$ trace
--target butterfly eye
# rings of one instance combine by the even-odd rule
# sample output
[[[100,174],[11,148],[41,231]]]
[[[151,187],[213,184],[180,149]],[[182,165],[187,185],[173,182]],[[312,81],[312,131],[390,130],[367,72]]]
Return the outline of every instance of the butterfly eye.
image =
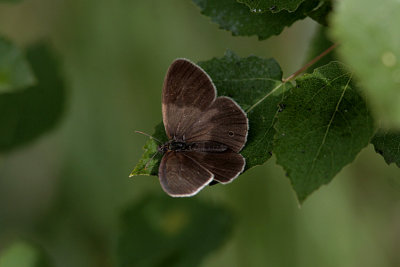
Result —
[[[232,137],[234,136],[234,133],[231,131],[229,131],[228,134],[231,138]]]

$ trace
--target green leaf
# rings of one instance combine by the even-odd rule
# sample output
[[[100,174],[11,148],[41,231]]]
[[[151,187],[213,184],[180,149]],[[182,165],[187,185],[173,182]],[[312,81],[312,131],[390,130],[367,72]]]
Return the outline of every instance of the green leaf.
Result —
[[[260,40],[264,40],[273,35],[277,35],[281,33],[285,27],[292,25],[295,21],[303,19],[306,17],[306,13],[311,11],[318,5],[318,1],[306,1],[299,6],[294,12],[289,12],[284,10],[278,13],[267,12],[261,13],[257,13],[251,12],[247,6],[239,3],[234,0],[220,0],[216,1],[212,0],[193,0],[193,2],[199,6],[202,14],[210,17],[213,22],[219,24],[220,28],[231,31],[233,35],[246,36],[257,35]]]
[[[41,249],[36,246],[24,241],[19,241],[14,243],[9,247],[4,250],[0,255],[0,267],[49,267],[50,265],[48,258]]]
[[[227,96],[233,98],[247,113],[249,121],[249,132],[246,145],[241,153],[246,159],[246,170],[257,165],[261,165],[271,157],[273,138],[275,131],[273,126],[279,109],[278,103],[283,99],[285,91],[291,88],[291,84],[281,84],[282,72],[277,62],[272,59],[263,59],[255,56],[251,56],[246,58],[240,58],[231,51],[227,51],[224,57],[198,63],[209,75],[212,79],[216,87],[219,96]],[[159,163],[161,159],[161,155],[155,156],[153,160],[149,160],[157,151],[157,144],[154,140],[149,140],[144,147],[145,152],[138,164],[130,175],[157,175]],[[154,137],[163,141],[167,140],[164,130],[163,125],[159,124],[156,129]],[[147,169],[144,168],[147,162],[148,166]]]
[[[21,50],[12,44],[12,43],[0,36],[0,94],[6,92],[11,92],[26,88],[27,86],[31,86],[35,81],[34,75]]]
[[[0,94],[0,123],[1,127],[0,136],[0,151],[8,151],[31,141],[52,128],[59,119],[64,107],[64,100],[65,96],[64,85],[58,70],[58,65],[54,57],[46,46],[42,45],[38,45],[27,50],[27,58],[32,68],[37,81],[36,85],[30,87],[22,91],[11,93]]]
[[[148,198],[136,205],[130,207],[122,216],[122,223],[118,243],[118,250],[119,266],[124,267],[136,266],[147,267],[158,267],[162,266],[177,267],[198,266],[201,262],[203,258],[220,247],[229,236],[232,230],[234,223],[233,217],[228,210],[201,202],[194,198],[188,199],[176,199],[165,196],[160,197]]]
[[[346,63],[350,65],[363,88],[367,92],[368,102],[372,107],[376,119],[383,127],[400,128],[400,37],[398,26],[400,23],[400,2],[396,0],[389,0],[382,3],[371,0],[347,0],[345,1],[338,1],[332,21],[332,31],[333,35],[341,44],[338,48],[339,54]]]
[[[332,2],[330,0],[326,0],[324,1],[320,1],[317,7],[315,8],[311,11],[306,13],[307,15],[315,21],[325,26],[328,26],[328,17],[331,12],[332,12],[333,6]]]
[[[386,163],[388,164],[395,163],[400,168],[400,131],[393,131],[379,130],[375,135],[371,142],[374,145],[375,151],[383,156]]]
[[[285,169],[300,202],[304,201],[307,196],[322,185],[330,182],[333,178],[344,166],[353,161],[356,156],[369,142],[374,132],[373,122],[368,110],[366,104],[355,88],[352,79],[352,73],[348,72],[342,63],[333,62],[315,70],[313,74],[306,74],[296,80],[297,85],[283,101],[285,108],[279,115],[275,127],[277,132],[275,136],[274,149],[277,159],[277,163]]]
[[[301,3],[305,1],[306,0],[286,0],[282,1],[270,0],[237,0],[237,2],[246,4],[250,9],[253,12],[260,12],[258,13],[269,11],[274,12],[278,12],[284,9],[285,10],[292,12],[296,10]]]
[[[132,172],[131,171],[130,177],[140,175],[153,175],[158,176],[158,169],[162,158],[162,154],[158,152],[157,148],[160,143],[151,138],[145,144],[143,148],[144,153]],[[155,126],[155,130],[152,136],[157,140],[161,141],[162,144],[168,141],[168,137],[166,135],[163,123],[162,122]]]

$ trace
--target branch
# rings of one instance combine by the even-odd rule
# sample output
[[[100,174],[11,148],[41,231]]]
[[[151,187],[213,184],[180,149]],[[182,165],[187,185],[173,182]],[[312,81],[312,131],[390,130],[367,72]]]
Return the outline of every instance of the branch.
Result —
[[[330,52],[336,47],[338,46],[338,43],[336,43],[324,51],[319,55],[313,59],[305,65],[300,69],[288,77],[284,79],[282,79],[282,82],[285,83],[292,80],[298,76],[300,74],[306,70],[311,66],[313,65]]]

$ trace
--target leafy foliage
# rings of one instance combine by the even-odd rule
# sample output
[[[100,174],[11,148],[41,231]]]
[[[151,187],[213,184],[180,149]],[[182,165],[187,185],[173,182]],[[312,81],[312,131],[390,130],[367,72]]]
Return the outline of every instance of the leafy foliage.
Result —
[[[277,132],[275,136],[274,151],[276,153],[277,161],[286,171],[300,202],[304,201],[307,196],[322,185],[329,183],[332,179],[344,166],[353,161],[356,155],[369,143],[374,131],[373,122],[365,103],[357,91],[352,80],[352,74],[341,64],[336,61],[315,70],[313,74],[306,74],[296,80],[297,85],[283,101],[285,108],[278,116],[278,121],[275,125]]]
[[[375,135],[371,142],[374,145],[375,151],[383,156],[387,164],[395,163],[400,168],[400,132],[396,131],[379,130]]]
[[[148,198],[136,205],[129,207],[122,217],[122,221],[121,230],[118,242],[118,254],[121,267],[135,266],[148,267],[167,266],[174,267],[198,266],[203,258],[208,254],[222,245],[231,232],[234,222],[231,213],[224,209],[200,202],[196,198],[188,199],[174,199],[167,196],[157,197]]]
[[[268,0],[237,0],[238,2],[246,4],[250,9],[253,12],[264,12],[269,11],[274,12],[278,12],[284,9],[291,12],[295,11],[298,7],[305,0],[286,0],[282,1]]]
[[[318,5],[319,1],[306,1],[303,3],[293,12],[283,10],[277,13],[273,13],[269,11],[261,13],[257,13],[251,12],[247,6],[239,3],[234,0],[221,0],[217,1],[209,0],[192,0],[200,7],[202,15],[203,14],[210,17],[213,22],[219,24],[220,28],[231,31],[233,35],[248,36],[257,35],[260,40],[264,40],[271,36],[280,34],[285,27],[292,25],[295,21],[303,19],[308,15],[306,13],[310,12]]]
[[[15,46],[4,38],[0,36],[0,93],[11,92],[22,89],[33,84],[35,80],[33,73],[22,52],[22,51]]]
[[[224,57],[198,63],[211,77],[217,88],[218,94],[231,97],[246,111],[249,119],[249,135],[245,148],[240,152],[246,159],[246,169],[262,164],[271,157],[271,150],[276,154],[278,164],[284,166],[301,203],[311,193],[322,185],[330,182],[340,169],[352,161],[362,148],[368,144],[374,132],[373,122],[365,103],[355,87],[352,76],[341,63],[333,62],[315,70],[313,74],[308,74],[296,80],[297,84],[295,88],[281,82],[282,74],[278,64],[273,59],[263,59],[253,56],[241,59],[232,52],[228,51]],[[157,150],[157,144],[152,139],[145,144],[145,153],[131,175],[157,175],[161,155],[151,158]],[[155,137],[164,141],[166,140],[163,125],[159,124],[156,128]],[[149,168],[143,169],[147,162]]]
[[[329,15],[332,11],[333,7],[331,0],[323,0],[319,2],[318,6],[309,12],[306,13],[307,15],[308,16],[317,22],[325,26],[328,26],[328,19]]]
[[[272,145],[273,138],[275,131],[273,127],[279,108],[278,103],[283,99],[284,93],[292,85],[281,83],[282,73],[280,68],[274,59],[263,59],[255,56],[251,56],[246,58],[240,58],[232,52],[228,51],[223,58],[215,58],[208,61],[198,63],[211,77],[216,87],[219,96],[227,96],[233,99],[248,113],[249,123],[249,130],[248,139],[245,148],[240,152],[246,159],[246,169],[262,164],[271,157]],[[157,143],[150,139],[145,145],[144,150],[144,154],[135,168],[131,175],[157,175],[159,163],[161,159],[161,155],[157,155],[153,160],[149,161],[152,156],[157,152]],[[162,123],[157,126],[153,136],[158,139],[167,141]],[[148,168],[144,169],[147,161]]]
[[[48,48],[42,44],[29,49],[27,52],[27,59],[32,67],[34,74],[37,79],[37,83],[22,91],[11,93],[6,93],[0,94],[0,124],[2,127],[0,134],[0,151],[7,151],[27,143],[52,128],[59,119],[63,109],[65,96],[64,85],[58,70],[58,64]]]
[[[49,267],[51,266],[48,258],[41,249],[36,246],[24,241],[19,241],[14,243],[9,247],[4,250],[0,255],[0,267]]]
[[[1,29],[22,40],[33,40],[44,35],[55,42],[58,50],[68,56],[68,67],[76,89],[70,123],[66,130],[68,144],[63,159],[54,161],[44,152],[44,158],[32,159],[43,151],[35,150],[10,156],[1,154],[28,143],[49,131],[59,120],[64,108],[65,91],[56,61],[45,47],[29,49],[28,57],[9,42],[0,39],[0,245],[0,267],[48,266],[39,249],[28,242],[19,242],[9,247],[3,246],[14,234],[21,234],[37,238],[48,247],[57,261],[67,266],[114,266],[111,249],[118,245],[118,257],[120,266],[198,266],[202,260],[218,251],[229,236],[235,238],[222,257],[208,258],[214,266],[330,266],[356,265],[400,266],[396,246],[396,221],[392,211],[398,210],[396,191],[385,185],[376,196],[378,182],[362,173],[363,185],[351,202],[360,201],[363,205],[381,207],[376,220],[357,231],[359,222],[377,214],[350,217],[353,211],[346,198],[324,196],[324,200],[298,217],[279,180],[273,179],[256,179],[233,185],[225,196],[201,195],[214,201],[228,200],[240,214],[241,228],[232,235],[232,228],[236,222],[229,211],[198,199],[172,199],[168,197],[150,197],[130,207],[123,215],[121,229],[116,229],[114,217],[120,206],[150,184],[136,181],[127,186],[125,178],[118,177],[126,164],[124,154],[129,134],[127,119],[133,124],[144,119],[127,109],[136,108],[139,98],[131,99],[154,85],[150,78],[158,64],[149,58],[180,56],[186,52],[162,42],[191,44],[198,36],[197,21],[184,21],[193,18],[185,5],[174,5],[150,1],[101,1],[94,7],[74,0],[58,7],[59,1],[50,1],[14,9],[11,5],[22,0],[0,0],[3,15]],[[246,170],[267,161],[274,152],[278,161],[285,169],[301,202],[321,185],[326,184],[368,144],[373,132],[373,122],[365,103],[371,103],[377,117],[390,126],[399,126],[399,35],[396,27],[399,21],[397,1],[382,2],[369,0],[326,1],[308,0],[194,0],[205,15],[234,35],[255,36],[262,40],[278,34],[295,22],[308,16],[324,25],[334,25],[334,31],[328,33],[340,45],[340,57],[352,67],[349,72],[338,62],[331,63],[339,54],[331,53],[317,63],[319,69],[297,80],[297,87],[282,81],[282,72],[275,60],[256,57],[240,58],[229,51],[225,56],[198,63],[212,76],[220,95],[227,95],[235,99],[248,114],[250,125],[249,140],[241,153],[247,158]],[[380,130],[371,141],[388,164],[393,162],[399,166],[400,129]],[[150,139],[145,146],[145,152],[132,174],[157,174],[162,155],[156,152],[158,143]],[[374,232],[392,237],[393,242],[364,245],[352,252],[353,258],[340,256],[359,244],[358,238]],[[321,28],[313,42],[309,57],[313,58],[331,45],[325,28]],[[242,52],[262,53],[262,44],[257,45],[251,40],[228,38],[236,48],[241,43]],[[213,31],[201,36],[207,47],[201,54],[212,53],[222,45]],[[163,142],[167,140],[162,123],[156,126],[154,137]],[[340,232],[352,232],[345,238],[336,243],[332,224]],[[334,20],[329,20],[333,2],[338,4]],[[357,257],[358,252],[367,250],[373,253],[367,257]],[[187,45],[189,54],[196,50],[193,45]],[[167,20],[176,14],[183,19]],[[306,34],[299,33],[296,38],[307,38]],[[251,174],[262,176],[262,169]],[[296,257],[284,257],[293,251]],[[375,236],[368,236],[372,240],[381,240]]]
[[[255,57],[239,58],[229,51],[224,57],[199,63],[213,80],[218,90],[218,94],[232,97],[247,113],[250,125],[248,142],[241,153],[246,159],[246,169],[262,164],[271,157],[271,151],[276,152],[278,164],[284,167],[301,203],[311,193],[322,185],[329,183],[344,166],[353,161],[356,155],[369,143],[374,131],[373,119],[353,79],[355,75],[359,79],[360,84],[370,88],[373,105],[382,107],[380,114],[390,113],[387,119],[393,125],[400,113],[398,92],[394,92],[400,76],[397,60],[400,56],[395,48],[397,37],[392,26],[381,23],[377,26],[371,26],[372,32],[364,40],[357,35],[358,29],[347,25],[356,25],[355,21],[359,18],[365,31],[379,19],[388,7],[381,7],[373,11],[374,20],[368,19],[368,13],[356,7],[362,5],[359,0],[351,0],[346,3],[341,3],[340,10],[334,19],[334,36],[343,42],[340,55],[357,68],[354,75],[340,63],[332,61],[337,59],[337,53],[331,53],[318,62],[315,71],[296,80],[297,84],[296,88],[281,82],[282,76],[279,66],[274,62]],[[332,10],[332,1],[282,1],[277,4],[271,1],[229,0],[216,1],[202,0],[194,0],[204,15],[208,16],[222,28],[231,31],[233,35],[257,36],[262,40],[280,32],[295,21],[309,16],[323,25],[328,25],[328,16]],[[156,174],[161,155],[157,155],[153,160],[149,161],[156,151],[157,145],[153,140],[149,140],[145,147],[145,153],[131,175]],[[327,33],[327,28],[321,27],[314,36],[308,58],[314,58],[333,44]],[[387,161],[394,162],[393,149],[375,148],[382,153]],[[166,140],[161,123],[157,128],[155,135],[158,139]],[[376,39],[376,46],[369,50],[364,43],[373,43],[367,39]],[[371,66],[375,62],[380,62],[377,74]],[[384,28],[393,29],[391,36],[386,36]],[[393,6],[392,15],[397,18],[396,14],[398,6]],[[378,134],[373,141],[376,147],[380,139]],[[375,81],[366,85],[367,76]],[[353,18],[350,10],[358,10]],[[385,92],[375,90],[385,86]],[[379,80],[384,80],[384,84],[379,86]],[[369,63],[365,64],[364,53]],[[143,169],[147,161],[149,168]],[[385,141],[393,148],[391,141]],[[385,46],[381,40],[389,43]],[[274,71],[265,71],[267,67]],[[359,46],[364,50],[360,53]],[[390,110],[384,109],[385,104]]]
[[[386,127],[400,128],[400,48],[399,50],[400,39],[399,31],[397,25],[400,25],[400,6],[398,1],[394,0],[389,0],[382,3],[377,3],[376,1],[354,0],[348,0],[344,1],[339,1],[332,22],[332,33],[342,44],[338,47],[338,51],[344,61],[350,65],[363,88],[367,94],[369,103],[373,109],[376,119]]]

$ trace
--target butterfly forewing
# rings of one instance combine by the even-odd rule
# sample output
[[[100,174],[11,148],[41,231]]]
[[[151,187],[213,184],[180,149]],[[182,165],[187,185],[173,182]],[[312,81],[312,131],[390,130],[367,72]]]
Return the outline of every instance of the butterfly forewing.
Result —
[[[165,77],[162,95],[162,105],[163,121],[167,135],[170,139],[175,137],[181,139],[190,125],[194,123],[202,112],[207,109],[214,100],[216,96],[215,88],[207,74],[200,68],[191,62],[184,59],[178,59],[173,62],[169,68]]]
[[[194,195],[213,180],[214,175],[195,161],[184,154],[179,152],[169,151],[163,157],[159,169],[159,176],[160,182],[164,191],[171,196],[178,197],[190,196]]]

